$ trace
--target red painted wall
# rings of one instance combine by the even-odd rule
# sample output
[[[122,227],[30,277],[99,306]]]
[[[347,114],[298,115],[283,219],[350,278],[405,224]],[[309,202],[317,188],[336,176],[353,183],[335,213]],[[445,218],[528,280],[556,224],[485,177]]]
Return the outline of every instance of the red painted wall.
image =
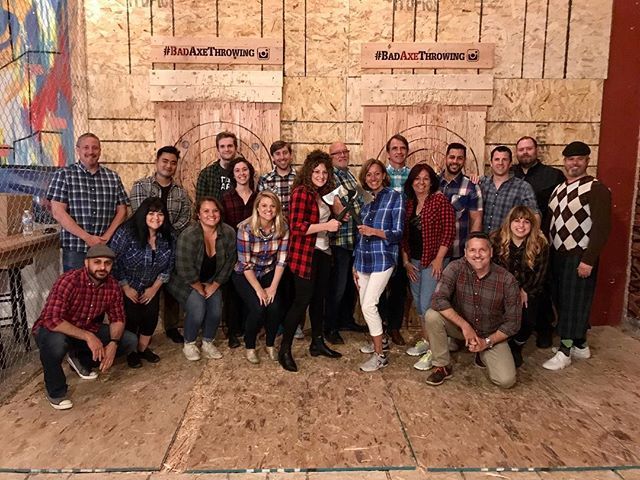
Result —
[[[629,0],[614,0],[608,76],[604,83],[597,177],[612,190],[613,215],[612,232],[600,261],[597,290],[591,314],[591,325],[618,325],[626,311],[625,297],[628,279],[629,247],[634,209],[634,193],[637,168],[638,136],[640,125],[640,2]]]

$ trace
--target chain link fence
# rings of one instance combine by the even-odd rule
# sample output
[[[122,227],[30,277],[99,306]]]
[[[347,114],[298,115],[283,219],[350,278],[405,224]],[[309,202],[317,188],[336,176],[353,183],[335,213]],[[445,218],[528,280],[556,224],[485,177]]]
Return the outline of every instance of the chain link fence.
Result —
[[[10,383],[10,378],[31,362],[37,362],[31,328],[41,312],[51,287],[60,273],[59,228],[52,216],[46,197],[47,187],[55,171],[74,160],[74,111],[86,112],[82,93],[73,91],[80,84],[84,68],[80,57],[71,50],[85,42],[70,23],[81,13],[67,0],[9,0],[0,6],[0,94],[3,102],[0,111],[0,390]],[[34,230],[23,232],[23,218],[27,210]]]

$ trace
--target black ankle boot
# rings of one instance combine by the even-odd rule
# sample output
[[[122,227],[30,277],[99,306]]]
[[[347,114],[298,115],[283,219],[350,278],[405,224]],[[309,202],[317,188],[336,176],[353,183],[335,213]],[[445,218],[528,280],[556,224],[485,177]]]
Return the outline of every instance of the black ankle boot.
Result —
[[[332,358],[338,358],[342,357],[342,354],[329,348],[324,342],[323,336],[313,338],[309,351],[312,356],[320,356],[320,355]]]
[[[508,342],[514,361],[516,368],[522,367],[523,362],[523,358],[522,353],[523,345],[520,345],[513,340],[513,339]]]
[[[278,360],[280,364],[285,370],[293,372],[298,372],[297,366],[292,356],[290,349],[280,348],[278,356]]]

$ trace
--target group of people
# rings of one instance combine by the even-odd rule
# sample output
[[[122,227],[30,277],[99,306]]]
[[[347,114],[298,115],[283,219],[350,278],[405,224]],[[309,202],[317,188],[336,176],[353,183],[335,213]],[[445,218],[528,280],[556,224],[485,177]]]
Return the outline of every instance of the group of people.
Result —
[[[191,361],[222,358],[215,339],[222,319],[226,322],[229,348],[239,347],[242,334],[247,361],[259,364],[258,335],[264,327],[266,354],[288,371],[299,370],[291,348],[308,311],[311,327],[310,356],[342,357],[334,346],[344,344],[341,330],[368,331],[371,338],[359,350],[368,356],[359,368],[368,373],[389,365],[389,344],[406,345],[401,332],[408,289],[422,324],[422,336],[406,353],[419,357],[415,369],[431,370],[426,383],[437,386],[452,376],[450,353],[464,344],[495,384],[507,388],[516,382],[516,368],[523,364],[522,347],[535,330],[539,348],[550,348],[556,309],[560,347],[543,366],[551,370],[565,368],[573,359],[590,357],[586,336],[599,256],[610,229],[610,191],[587,172],[590,150],[586,144],[572,141],[564,150],[565,173],[539,162],[536,139],[524,136],[516,144],[517,165],[512,165],[512,151],[504,145],[492,150],[489,176],[465,176],[466,147],[459,143],[448,144],[442,173],[423,162],[408,168],[409,141],[398,133],[386,142],[387,164],[377,159],[366,160],[356,178],[349,168],[349,149],[341,140],[308,154],[299,170],[294,169],[291,145],[279,140],[269,148],[274,170],[257,178],[253,164],[238,153],[238,140],[232,132],[220,132],[216,138],[218,159],[198,174],[194,207],[185,189],[174,181],[181,152],[171,145],[157,150],[154,175],[136,181],[128,198],[118,174],[100,165],[100,139],[88,132],[77,139],[78,163],[57,171],[47,193],[54,216],[62,227],[61,240],[64,273],[55,283],[33,331],[40,350],[48,400],[55,409],[72,408],[62,364],[64,357],[81,378],[92,379],[110,367],[116,355],[125,355],[131,369],[161,360],[150,347],[163,299],[165,332],[175,343],[183,343],[184,356]],[[357,296],[366,327],[353,319]],[[180,308],[185,312],[183,334],[179,330]],[[282,336],[278,350],[275,344],[279,332]],[[129,199],[133,213],[127,220]]]

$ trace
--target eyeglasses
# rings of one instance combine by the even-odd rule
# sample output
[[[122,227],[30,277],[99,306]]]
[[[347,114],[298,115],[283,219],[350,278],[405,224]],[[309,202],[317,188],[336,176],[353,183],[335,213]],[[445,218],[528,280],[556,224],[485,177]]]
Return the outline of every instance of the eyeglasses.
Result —
[[[347,155],[349,154],[349,150],[347,149],[339,151],[331,153],[329,154],[332,156]]]

